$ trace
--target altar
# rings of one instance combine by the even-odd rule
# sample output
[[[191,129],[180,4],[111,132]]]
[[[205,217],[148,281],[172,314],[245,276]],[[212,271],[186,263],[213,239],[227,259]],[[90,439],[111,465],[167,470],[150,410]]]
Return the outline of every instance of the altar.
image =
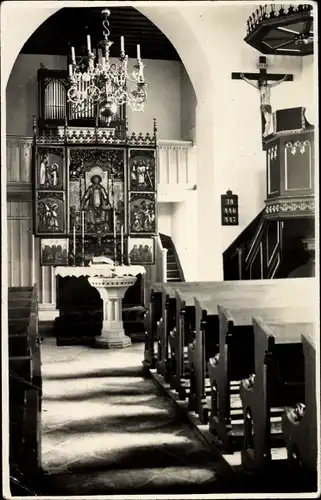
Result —
[[[142,302],[142,296],[145,268],[139,265],[121,266],[110,264],[97,264],[89,266],[57,266],[55,270],[57,290],[57,307],[59,311],[59,316],[56,320],[54,329],[57,339],[57,345],[85,344],[97,347],[114,348],[131,346],[131,339],[125,334],[122,316],[123,306],[135,306]]]

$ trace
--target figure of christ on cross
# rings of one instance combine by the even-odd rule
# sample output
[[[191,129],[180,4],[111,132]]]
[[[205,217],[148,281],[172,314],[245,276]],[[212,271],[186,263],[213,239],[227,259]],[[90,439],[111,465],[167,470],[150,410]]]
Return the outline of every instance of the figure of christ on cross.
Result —
[[[285,81],[293,81],[293,75],[287,74],[267,74],[267,65],[265,57],[260,57],[258,67],[260,70],[258,74],[252,73],[245,74],[243,73],[232,73],[232,79],[242,79],[257,89],[260,94],[260,106],[262,118],[262,133],[263,139],[273,133],[273,131],[271,97],[271,88]],[[274,83],[267,83],[271,81]]]

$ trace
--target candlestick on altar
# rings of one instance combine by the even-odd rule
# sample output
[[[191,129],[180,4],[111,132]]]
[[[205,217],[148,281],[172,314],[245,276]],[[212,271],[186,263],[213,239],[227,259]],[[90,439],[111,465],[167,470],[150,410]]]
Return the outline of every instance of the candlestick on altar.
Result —
[[[75,266],[76,256],[76,227],[74,224],[73,231],[73,262]]]
[[[87,35],[87,45],[88,51],[90,54],[91,50],[91,39],[90,35]]]
[[[75,64],[76,64],[75,52],[75,48],[73,47],[71,47],[71,51],[72,63]]]
[[[83,210],[81,213],[81,219],[82,237],[82,266],[84,266],[85,254],[85,244],[84,246],[85,240],[85,213]]]
[[[113,210],[113,224],[114,242],[114,262],[116,265],[117,257],[117,249],[116,232],[116,220],[115,207]]]
[[[122,224],[121,229],[121,265],[123,265],[124,261],[124,228]]]

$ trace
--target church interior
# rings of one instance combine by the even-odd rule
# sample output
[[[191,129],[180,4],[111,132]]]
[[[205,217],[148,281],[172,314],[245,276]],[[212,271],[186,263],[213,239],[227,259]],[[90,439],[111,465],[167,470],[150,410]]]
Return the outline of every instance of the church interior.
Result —
[[[316,4],[233,2],[112,2],[110,6],[97,2],[4,2],[1,7],[1,93],[6,103],[2,108],[1,239],[3,471],[3,497],[44,497],[162,495],[204,495],[275,494],[306,493],[317,498],[319,490],[319,392],[317,370],[319,361],[318,212],[318,163],[315,133],[318,129],[318,95],[315,32]]]

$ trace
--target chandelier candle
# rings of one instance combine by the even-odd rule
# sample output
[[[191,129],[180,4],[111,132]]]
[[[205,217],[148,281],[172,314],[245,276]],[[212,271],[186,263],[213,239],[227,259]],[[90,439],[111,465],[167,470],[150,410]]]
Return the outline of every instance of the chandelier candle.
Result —
[[[91,39],[90,35],[87,35],[87,45],[88,51],[90,54],[91,50]]]
[[[120,42],[121,44],[121,55],[124,56],[125,54],[124,38],[124,36],[121,36]]]
[[[75,52],[75,48],[73,47],[71,47],[71,51],[72,63],[75,64],[76,64]]]
[[[140,62],[141,60],[141,58],[140,45],[137,45],[137,61]]]

